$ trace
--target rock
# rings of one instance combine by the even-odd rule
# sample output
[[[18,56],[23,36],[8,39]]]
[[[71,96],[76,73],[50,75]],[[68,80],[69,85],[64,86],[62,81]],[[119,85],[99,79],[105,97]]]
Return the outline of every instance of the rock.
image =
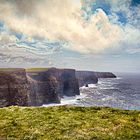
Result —
[[[76,78],[75,74],[75,70],[71,69],[63,69],[49,68],[49,69],[37,71],[33,71],[27,72],[28,78],[30,84],[31,90],[32,91],[30,96],[31,100],[31,105],[41,105],[51,103],[60,103],[60,98],[64,96],[64,95],[71,96],[78,95],[80,94],[79,89],[78,81]]]
[[[108,72],[101,72],[87,71],[76,71],[76,76],[79,82],[79,85],[80,87],[86,85],[90,84],[94,84],[98,83],[98,78],[116,78],[116,75],[112,74],[114,73]]]
[[[110,72],[95,72],[95,76],[99,78],[116,78],[116,75]]]
[[[25,69],[0,69],[0,107],[11,106],[11,105],[26,106],[40,106],[44,104],[53,103],[60,103],[63,96],[73,96],[78,95],[80,94],[79,90],[79,86],[84,86],[85,84],[88,88],[88,84],[94,84],[98,82],[98,78],[114,78],[116,77],[113,73],[105,72],[80,71],[76,71],[76,73],[74,69],[68,69],[46,68],[44,69],[39,68],[35,69],[32,69],[25,71]]]
[[[61,88],[62,92],[62,97],[63,95],[70,96],[80,95],[79,86],[78,79],[76,77],[75,70],[73,69],[62,69],[62,73],[61,77],[62,81],[62,90]]]
[[[98,82],[98,78],[96,76],[94,72],[90,71],[76,71],[76,76],[79,82],[79,85],[80,87],[85,85],[92,84],[96,84]]]
[[[47,71],[39,71],[27,72],[28,78],[29,84],[30,82],[31,91],[30,98],[31,102],[30,105],[35,106],[40,106],[44,104],[53,103],[60,103],[59,88],[60,88],[59,85],[57,77],[54,76],[56,75],[51,74],[50,70],[45,70]]]
[[[28,106],[29,102],[29,96],[28,98],[29,92],[30,92],[28,83],[25,70],[23,69],[0,69],[0,107],[10,106],[13,105],[24,106]]]
[[[85,87],[88,87],[88,84],[86,84]]]

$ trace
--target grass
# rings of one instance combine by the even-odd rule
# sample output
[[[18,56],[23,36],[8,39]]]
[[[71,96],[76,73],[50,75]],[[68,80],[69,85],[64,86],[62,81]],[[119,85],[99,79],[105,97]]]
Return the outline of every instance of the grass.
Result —
[[[67,106],[45,107],[17,107],[11,106],[13,107],[0,108],[0,139],[15,140],[73,140],[140,140],[140,111],[131,111],[115,109],[104,107],[77,107]]]
[[[0,71],[14,71],[21,70],[23,68],[0,68]]]
[[[48,70],[48,68],[29,68],[25,70],[28,72],[35,72],[44,71]]]

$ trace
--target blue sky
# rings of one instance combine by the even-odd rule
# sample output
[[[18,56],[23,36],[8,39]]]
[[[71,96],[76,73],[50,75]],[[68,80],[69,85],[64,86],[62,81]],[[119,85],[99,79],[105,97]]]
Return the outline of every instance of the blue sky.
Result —
[[[88,0],[39,0],[41,1],[33,0],[0,0],[0,67],[58,67],[73,68],[83,70],[113,71],[118,72],[139,72],[140,68],[140,18],[140,1],[138,0]]]

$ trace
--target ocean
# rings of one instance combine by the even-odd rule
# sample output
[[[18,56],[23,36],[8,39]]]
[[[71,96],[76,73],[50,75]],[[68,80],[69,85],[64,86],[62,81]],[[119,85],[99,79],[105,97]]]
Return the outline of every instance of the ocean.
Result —
[[[61,102],[61,105],[65,105],[84,106],[104,106],[116,108],[131,110],[140,110],[140,74],[124,73],[117,73],[117,78],[100,78],[98,84],[89,84],[89,87],[81,87],[80,90],[80,95],[72,97],[64,97]]]

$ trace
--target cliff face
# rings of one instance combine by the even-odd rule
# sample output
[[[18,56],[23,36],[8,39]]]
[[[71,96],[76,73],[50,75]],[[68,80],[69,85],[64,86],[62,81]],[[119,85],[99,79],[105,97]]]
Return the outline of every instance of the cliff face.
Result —
[[[30,84],[31,89],[30,98],[30,104],[33,105],[40,105],[50,103],[60,103],[60,98],[65,95],[70,96],[78,95],[80,94],[79,89],[78,81],[76,78],[75,74],[75,70],[69,69],[63,69],[49,68],[49,69],[41,71],[33,71],[27,72],[28,78],[28,80]]]
[[[78,95],[80,94],[79,90],[79,86],[83,86],[89,84],[94,84],[98,82],[98,78],[114,78],[116,77],[113,73],[105,72],[80,71],[76,71],[76,73],[74,69],[64,69],[51,68],[47,69],[35,69],[28,71],[23,70],[25,69],[0,69],[0,107],[15,105],[24,106],[40,106],[44,104],[53,103],[60,103],[61,98],[66,95],[67,96],[73,96]]]
[[[96,76],[94,72],[90,71],[76,71],[76,76],[79,82],[79,85],[80,87],[88,84],[96,84],[98,82],[98,78]]]
[[[50,69],[36,71],[36,70],[26,72],[24,69],[0,69],[0,107],[15,105],[23,106],[27,106],[31,105],[34,106],[39,106],[44,104],[53,103],[60,103],[60,99],[65,95],[70,96],[78,95],[80,94],[79,89],[79,85],[75,75],[75,70],[71,69],[64,69],[48,68]]]
[[[116,75],[112,74],[114,73],[108,72],[95,72],[95,76],[99,78],[116,78]]]
[[[78,79],[76,77],[75,70],[71,69],[63,69],[62,72],[61,76],[62,82],[61,80],[62,88],[61,86],[62,96],[64,95],[69,96],[79,95],[80,94],[79,87]]]
[[[60,103],[60,98],[58,93],[59,91],[59,86],[58,81],[54,75],[48,73],[48,71],[35,71],[33,72],[29,72],[27,73],[28,77],[28,79],[30,86],[31,90],[30,95],[30,105],[34,105],[37,106],[49,103]]]
[[[90,84],[94,84],[98,83],[98,78],[116,78],[116,77],[113,73],[109,72],[101,72],[87,71],[76,71],[76,76],[79,82],[79,85],[80,87],[86,85]]]
[[[29,90],[26,74],[25,70],[23,69],[0,69],[0,107],[2,107],[14,105],[24,106],[28,106],[28,96],[30,91]]]

